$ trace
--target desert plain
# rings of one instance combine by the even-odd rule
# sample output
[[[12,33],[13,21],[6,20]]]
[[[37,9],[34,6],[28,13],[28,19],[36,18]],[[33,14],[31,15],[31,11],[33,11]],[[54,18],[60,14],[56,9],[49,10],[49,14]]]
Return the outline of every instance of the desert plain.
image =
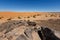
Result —
[[[59,32],[60,33],[60,12],[0,12],[0,40],[41,40],[38,35],[35,31],[32,31],[32,35],[31,33],[32,37],[31,39],[31,37],[29,38],[26,37],[26,39],[25,36],[24,31],[27,29],[30,30],[34,28],[35,27],[37,28],[43,26],[43,27],[47,27],[51,29],[56,32]],[[31,26],[30,27],[27,23],[28,20],[34,22],[36,22],[36,26]],[[24,36],[20,36],[20,35],[24,35]],[[60,35],[60,34],[58,34],[56,35]],[[24,37],[25,39],[23,39]],[[28,34],[29,34],[29,33],[28,32]],[[20,38],[19,39],[19,37],[20,37]],[[22,37],[23,37],[23,38],[22,39]],[[59,36],[59,37],[60,37],[60,36]]]

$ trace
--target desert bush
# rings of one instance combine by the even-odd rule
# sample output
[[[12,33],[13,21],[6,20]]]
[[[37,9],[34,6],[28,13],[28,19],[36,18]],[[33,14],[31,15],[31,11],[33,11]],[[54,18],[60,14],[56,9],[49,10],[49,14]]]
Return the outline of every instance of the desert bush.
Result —
[[[13,18],[9,18],[6,20],[11,20]]]
[[[0,18],[1,20],[1,16]]]
[[[48,17],[46,14],[45,17]]]
[[[18,16],[18,19],[20,19],[22,18]]]
[[[36,18],[36,15],[33,15],[33,18]]]
[[[3,17],[0,17],[1,20]]]
[[[26,18],[31,18],[29,16]]]
[[[54,14],[51,14],[50,17],[56,17],[58,15]]]

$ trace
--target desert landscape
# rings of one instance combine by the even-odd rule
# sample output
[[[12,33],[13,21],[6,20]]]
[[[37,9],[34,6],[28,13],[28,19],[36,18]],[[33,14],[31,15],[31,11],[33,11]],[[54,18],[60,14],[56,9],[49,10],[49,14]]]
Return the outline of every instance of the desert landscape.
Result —
[[[54,32],[58,34],[56,34],[59,38],[60,36],[60,12],[0,12],[0,40],[41,40],[37,32],[36,32],[39,28],[43,27],[47,27],[54,31]],[[36,30],[33,28],[38,28]],[[30,24],[28,23],[33,22]]]

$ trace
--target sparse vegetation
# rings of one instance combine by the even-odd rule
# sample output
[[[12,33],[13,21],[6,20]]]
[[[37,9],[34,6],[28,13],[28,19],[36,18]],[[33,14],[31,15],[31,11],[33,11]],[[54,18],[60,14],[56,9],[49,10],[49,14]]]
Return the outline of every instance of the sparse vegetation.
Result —
[[[48,17],[46,14],[45,17]]]
[[[51,14],[50,17],[56,17],[58,15],[54,14]]]
[[[11,20],[13,18],[9,18],[6,20]]]
[[[33,18],[36,18],[36,15],[33,15]]]
[[[19,17],[18,15],[18,19],[21,19],[20,15]]]
[[[0,17],[1,20],[3,17]]]
[[[1,20],[1,16],[0,18]]]
[[[26,18],[31,18],[29,16]]]

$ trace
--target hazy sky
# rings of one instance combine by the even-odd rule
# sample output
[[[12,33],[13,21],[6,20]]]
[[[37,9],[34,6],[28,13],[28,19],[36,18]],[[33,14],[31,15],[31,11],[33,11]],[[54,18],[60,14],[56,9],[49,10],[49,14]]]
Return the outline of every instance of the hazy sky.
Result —
[[[60,0],[0,0],[0,11],[10,11],[23,12],[37,12],[35,11],[40,12],[60,12]]]

